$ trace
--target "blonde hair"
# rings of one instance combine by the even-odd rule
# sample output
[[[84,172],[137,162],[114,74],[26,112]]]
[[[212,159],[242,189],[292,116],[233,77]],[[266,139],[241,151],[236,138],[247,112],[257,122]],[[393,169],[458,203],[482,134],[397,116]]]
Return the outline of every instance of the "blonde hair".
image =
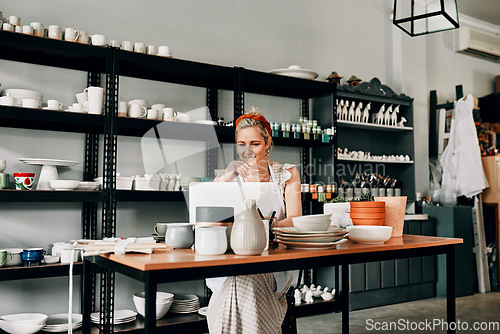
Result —
[[[235,130],[236,138],[237,140],[237,135],[240,130],[250,127],[257,127],[259,130],[265,141],[265,143],[270,145],[268,149],[270,154],[274,145],[272,138],[268,131],[263,124],[259,120],[252,118],[243,118],[238,124]],[[253,106],[244,113],[246,114],[265,117],[255,106]]]

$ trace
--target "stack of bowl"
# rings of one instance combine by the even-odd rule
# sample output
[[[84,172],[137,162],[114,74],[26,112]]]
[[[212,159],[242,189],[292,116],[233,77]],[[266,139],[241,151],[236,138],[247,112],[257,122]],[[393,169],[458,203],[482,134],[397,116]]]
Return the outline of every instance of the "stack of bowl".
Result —
[[[292,218],[293,226],[299,231],[327,231],[331,223],[331,214],[317,214],[315,215],[310,215],[294,217]]]
[[[385,202],[380,201],[361,201],[357,202],[350,202],[350,218],[352,219],[353,225],[372,225],[379,226],[383,225],[385,217]]]
[[[174,294],[166,292],[157,292],[156,297],[156,319],[160,319],[167,313],[171,306],[174,299]],[[145,317],[145,292],[138,292],[133,294],[133,300],[138,313],[143,317]]]
[[[23,313],[17,314],[5,315],[0,317],[0,328],[8,333],[15,334],[31,334],[39,332],[45,325],[48,316],[44,314],[36,313]]]

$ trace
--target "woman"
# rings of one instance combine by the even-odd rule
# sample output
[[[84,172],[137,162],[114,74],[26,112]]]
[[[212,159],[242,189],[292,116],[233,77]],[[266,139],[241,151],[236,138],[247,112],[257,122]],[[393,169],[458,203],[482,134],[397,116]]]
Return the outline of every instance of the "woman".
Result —
[[[287,310],[286,293],[292,279],[291,273],[282,272],[251,275],[207,279],[207,284],[214,294],[210,300],[207,317],[210,333],[247,333],[252,334],[281,333],[281,325]],[[234,181],[251,182],[272,182],[275,186],[279,197],[274,208],[279,226],[292,226],[292,217],[301,215],[302,211],[300,191],[300,178],[297,168],[293,165],[273,162],[268,158],[273,145],[270,124],[260,112],[253,108],[237,119],[235,125],[237,152],[241,160],[231,162],[222,175],[216,178],[214,182],[230,182]]]

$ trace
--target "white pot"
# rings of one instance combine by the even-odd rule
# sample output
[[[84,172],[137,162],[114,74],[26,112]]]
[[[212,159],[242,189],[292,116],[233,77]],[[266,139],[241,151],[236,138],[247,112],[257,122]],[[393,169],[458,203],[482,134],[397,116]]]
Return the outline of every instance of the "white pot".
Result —
[[[353,225],[352,221],[350,217],[350,202],[344,202],[340,203],[324,203],[324,214],[331,214],[331,225],[333,226],[344,227]]]

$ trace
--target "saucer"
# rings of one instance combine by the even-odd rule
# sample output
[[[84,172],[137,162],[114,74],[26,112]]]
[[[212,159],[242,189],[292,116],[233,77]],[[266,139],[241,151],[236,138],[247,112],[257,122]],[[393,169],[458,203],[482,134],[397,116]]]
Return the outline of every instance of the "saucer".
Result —
[[[64,109],[60,108],[55,108],[43,107],[42,110],[48,110],[61,111],[65,111]]]
[[[217,125],[217,122],[216,121],[206,120],[196,120],[198,121],[194,121],[194,123],[200,124],[211,125],[215,125],[213,126]]]
[[[163,235],[163,237],[156,234],[152,234],[152,237],[153,235],[154,240],[161,241],[165,241],[165,237]]]

